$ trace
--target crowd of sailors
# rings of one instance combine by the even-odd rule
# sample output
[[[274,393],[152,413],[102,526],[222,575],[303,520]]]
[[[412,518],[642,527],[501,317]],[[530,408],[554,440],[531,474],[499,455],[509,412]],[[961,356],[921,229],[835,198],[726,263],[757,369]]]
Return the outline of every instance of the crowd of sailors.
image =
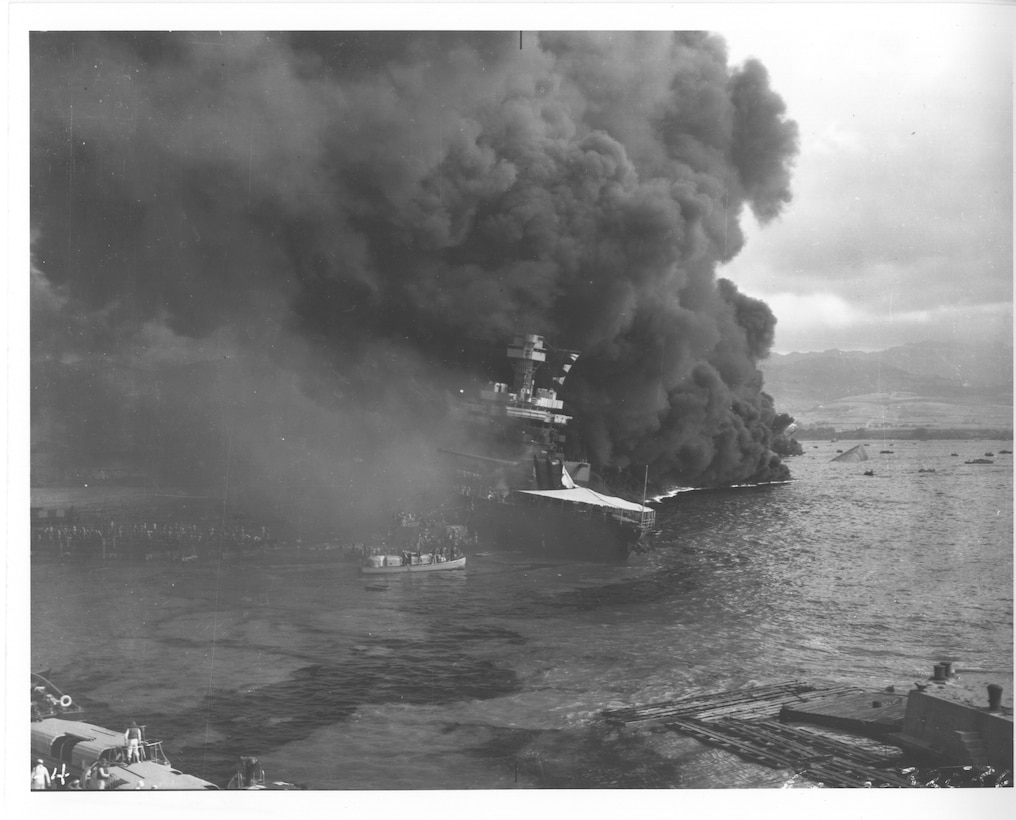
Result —
[[[41,759],[37,759],[32,767],[31,778],[31,790],[105,790],[111,787],[112,776],[109,765],[105,760],[97,761],[86,769],[81,776],[71,774],[64,763],[59,769],[55,767],[50,771]],[[144,780],[140,780],[135,789],[145,789]]]
[[[464,498],[471,507],[474,498],[485,499],[489,501],[495,501],[499,503],[508,503],[510,494],[508,490],[502,487],[476,487],[469,484],[460,484],[455,486],[458,494]]]
[[[199,523],[171,519],[145,520],[89,519],[79,516],[73,522],[38,524],[31,528],[31,549],[33,557],[97,559],[163,560],[188,561],[196,559],[254,555],[285,546],[266,525],[248,520],[224,523],[203,521]],[[445,524],[441,517],[407,512],[397,512],[393,521],[394,529],[387,539],[372,538],[370,542],[312,544],[308,549],[336,549],[349,559],[361,559],[372,554],[431,554],[442,560],[453,560],[463,554],[463,547],[475,545],[475,535],[470,535],[464,526]],[[302,547],[298,538],[295,546]]]
[[[112,520],[99,524],[61,524],[32,527],[31,544],[33,554],[46,553],[63,557],[106,558],[127,556],[150,559],[155,557],[188,560],[204,554],[219,555],[225,552],[243,553],[273,546],[276,540],[266,526],[247,523],[229,523],[222,525],[184,523],[172,521],[139,521],[124,523]]]
[[[442,563],[456,560],[463,557],[463,553],[457,545],[444,543],[438,546],[427,548],[420,546],[414,551],[404,550],[399,553],[402,566],[437,563]],[[384,548],[373,550],[373,555],[383,555],[386,559],[391,552]]]
[[[103,758],[90,765],[79,775],[71,773],[66,764],[48,769],[42,759],[36,759],[33,763],[31,771],[31,790],[56,790],[60,791],[97,790],[107,790],[117,785],[108,762]],[[242,756],[236,773],[227,787],[233,789],[264,788],[266,784],[266,777],[264,769],[256,757]],[[135,791],[145,789],[145,781],[140,779],[135,787]],[[116,756],[115,763],[120,764],[130,761],[123,759],[125,753]],[[138,760],[145,759],[143,750],[138,753]],[[292,784],[281,784],[295,789]]]
[[[465,526],[445,523],[441,518],[409,512],[397,512],[394,516],[394,530],[391,541],[382,538],[379,543],[363,547],[363,557],[385,555],[399,555],[403,565],[451,561],[463,557],[464,547],[476,545],[476,534],[470,534]]]

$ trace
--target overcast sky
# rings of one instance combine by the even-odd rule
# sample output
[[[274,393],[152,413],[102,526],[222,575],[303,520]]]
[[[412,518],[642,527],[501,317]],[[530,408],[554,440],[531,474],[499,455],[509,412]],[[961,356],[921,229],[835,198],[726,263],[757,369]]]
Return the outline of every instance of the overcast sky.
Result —
[[[875,6],[823,11],[805,18],[780,12],[787,25],[723,26],[733,62],[755,55],[769,68],[771,82],[800,126],[801,147],[793,180],[794,199],[780,219],[762,230],[747,216],[748,245],[724,271],[745,291],[768,302],[777,316],[776,351],[832,348],[878,349],[903,342],[967,335],[1000,341],[1012,335],[1012,18],[1002,6],[908,6],[884,9]]]

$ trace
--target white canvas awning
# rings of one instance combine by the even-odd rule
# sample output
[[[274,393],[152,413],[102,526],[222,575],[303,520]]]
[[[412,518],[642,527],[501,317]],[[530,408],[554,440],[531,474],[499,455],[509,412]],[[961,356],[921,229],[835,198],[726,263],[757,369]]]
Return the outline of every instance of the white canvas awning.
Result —
[[[567,502],[641,513],[654,512],[651,508],[619,498],[600,494],[588,488],[576,486],[572,488],[552,490],[524,490],[519,492],[527,495],[543,497]]]

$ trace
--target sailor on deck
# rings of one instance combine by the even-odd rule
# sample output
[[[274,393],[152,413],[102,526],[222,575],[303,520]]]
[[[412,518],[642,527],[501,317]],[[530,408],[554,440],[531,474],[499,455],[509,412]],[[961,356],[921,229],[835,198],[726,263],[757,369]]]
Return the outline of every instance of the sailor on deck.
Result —
[[[32,770],[31,777],[31,786],[32,790],[48,790],[51,784],[51,776],[42,759],[37,759],[36,763]]]
[[[88,790],[106,790],[111,773],[105,759],[100,759],[93,764],[85,773],[85,777]]]
[[[127,748],[127,762],[141,762],[141,757],[140,743],[141,739],[141,731],[136,722],[132,720],[124,735],[125,741]]]
[[[245,788],[263,784],[265,779],[265,775],[264,771],[256,757],[241,757],[241,783]]]

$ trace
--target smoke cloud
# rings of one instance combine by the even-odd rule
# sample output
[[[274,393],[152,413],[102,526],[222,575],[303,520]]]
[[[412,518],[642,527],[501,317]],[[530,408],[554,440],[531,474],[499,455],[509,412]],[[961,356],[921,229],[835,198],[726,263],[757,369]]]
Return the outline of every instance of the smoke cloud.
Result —
[[[769,450],[775,413],[756,366],[772,344],[775,319],[767,306],[714,275],[744,245],[738,220],[746,207],[764,222],[786,205],[798,134],[759,62],[730,67],[722,38],[702,33],[543,34],[521,49],[509,33],[194,33],[34,33],[31,40],[31,147],[33,443],[64,446],[68,459],[139,458],[165,482],[218,482],[233,459],[233,480],[264,497],[300,498],[305,507],[367,516],[433,475],[435,436],[446,436],[445,401],[516,331],[539,332],[553,345],[584,351],[565,383],[574,416],[572,440],[616,468],[648,464],[655,482],[714,484],[775,477],[786,471]]]

